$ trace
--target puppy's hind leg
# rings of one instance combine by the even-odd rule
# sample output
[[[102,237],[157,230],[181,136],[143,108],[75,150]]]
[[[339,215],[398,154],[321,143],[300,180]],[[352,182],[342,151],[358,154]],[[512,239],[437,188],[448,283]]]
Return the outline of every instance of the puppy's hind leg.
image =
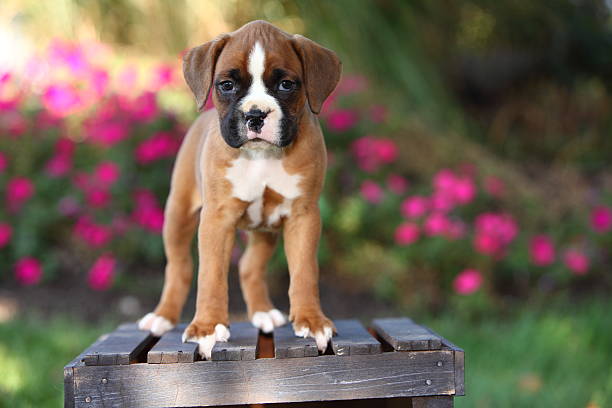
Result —
[[[248,233],[248,241],[247,248],[240,261],[239,266],[240,282],[243,295],[247,307],[248,315],[253,325],[265,333],[272,332],[274,328],[286,324],[286,318],[279,310],[275,309],[269,297],[268,289],[265,278],[267,264],[274,252],[278,237],[278,233],[258,231],[252,231]]]

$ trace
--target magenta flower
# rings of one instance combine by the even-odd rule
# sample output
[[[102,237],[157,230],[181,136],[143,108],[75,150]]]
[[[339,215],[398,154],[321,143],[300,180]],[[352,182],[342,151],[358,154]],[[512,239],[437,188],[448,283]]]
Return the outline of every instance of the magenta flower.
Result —
[[[42,102],[45,108],[54,115],[60,117],[65,117],[79,111],[83,105],[82,99],[76,87],[68,84],[52,84],[44,92],[42,96]]]
[[[162,64],[154,68],[153,73],[153,77],[150,86],[151,89],[157,91],[172,84],[174,81],[174,66],[167,64]]]
[[[588,257],[582,252],[576,249],[568,249],[563,256],[563,260],[566,266],[576,275],[583,275],[587,273],[590,265]]]
[[[381,203],[383,196],[383,190],[378,184],[373,181],[369,180],[365,180],[361,186],[361,194],[365,200],[371,203],[376,204]]]
[[[554,245],[552,241],[548,236],[544,235],[539,235],[532,238],[529,245],[529,249],[531,261],[537,266],[547,266],[551,264],[555,261],[555,250]]]
[[[112,285],[115,271],[116,259],[109,254],[105,254],[98,258],[88,273],[88,285],[94,290],[101,291],[109,289]]]
[[[477,251],[481,253],[498,257],[502,257],[506,248],[514,239],[518,233],[518,227],[515,221],[509,214],[497,213],[482,213],[476,217],[475,224],[475,231],[474,246]]]
[[[425,197],[416,195],[407,198],[402,202],[401,207],[401,212],[404,217],[413,219],[418,218],[424,215],[428,210],[430,205],[429,200]]]
[[[75,198],[70,196],[67,196],[62,198],[58,204],[58,210],[62,215],[67,216],[73,216],[78,213],[80,208],[79,203]]]
[[[13,209],[17,209],[25,203],[34,193],[34,186],[32,182],[28,178],[22,177],[17,177],[10,180],[7,184],[6,190],[7,192],[7,199],[9,206]]]
[[[612,211],[609,207],[603,206],[598,206],[592,210],[590,217],[592,227],[596,232],[601,233],[609,232],[612,228]]]
[[[436,212],[426,217],[424,224],[424,230],[427,236],[442,236],[447,235],[448,231],[450,227],[450,221],[445,214]]]
[[[387,177],[387,188],[394,193],[398,195],[401,195],[405,193],[408,187],[408,182],[403,176],[396,174],[392,174]]]
[[[335,132],[344,132],[349,130],[354,127],[358,120],[358,116],[356,112],[352,110],[346,109],[337,109],[329,114],[327,118],[327,122],[329,129]]]
[[[7,159],[5,154],[1,152],[0,153],[0,173],[2,173],[7,169],[8,165],[8,159]]]
[[[406,222],[398,226],[395,232],[395,240],[398,245],[403,245],[403,246],[411,244],[415,242],[419,239],[420,234],[420,230],[418,225],[414,223],[410,222]]]
[[[92,247],[97,248],[105,245],[112,239],[112,230],[108,227],[96,224],[87,216],[81,216],[77,221],[74,228],[74,234],[79,238],[83,240]]]
[[[104,146],[109,147],[125,139],[128,135],[130,129],[126,122],[119,120],[114,121],[96,121],[88,124],[86,128],[90,140],[98,143]]]
[[[375,152],[377,157],[380,162],[386,164],[391,163],[397,159],[398,154],[398,150],[397,146],[393,140],[389,139],[377,139],[375,145]]]
[[[455,205],[455,201],[452,196],[448,193],[443,191],[437,191],[430,197],[430,205],[433,210],[441,212],[448,212],[453,209]]]
[[[88,205],[95,208],[103,208],[109,203],[111,196],[108,190],[100,188],[91,188],[87,191],[85,199]]]
[[[0,223],[0,249],[6,246],[10,241],[12,234],[12,229],[10,225],[5,223]]]
[[[120,175],[120,171],[119,166],[114,162],[110,161],[106,161],[99,164],[94,171],[94,176],[97,182],[101,185],[106,186],[110,186],[114,184],[118,179]]]
[[[148,139],[144,141],[136,148],[135,155],[138,162],[142,164],[146,164],[163,158],[172,157],[177,153],[180,146],[180,141],[171,134],[166,132],[158,132]]]
[[[26,285],[32,285],[37,284],[40,280],[42,276],[42,268],[39,261],[32,257],[24,257],[17,261],[15,268],[15,277],[21,284]]]
[[[151,92],[145,92],[139,96],[135,99],[127,103],[127,107],[124,102],[124,107],[128,109],[131,116],[136,120],[143,122],[147,122],[153,119],[157,115],[159,110],[155,93]]]
[[[56,154],[46,163],[45,168],[46,173],[53,177],[60,177],[65,175],[71,170],[72,166],[72,159],[70,156],[63,154]]]
[[[136,206],[132,215],[133,219],[144,228],[155,233],[161,233],[164,221],[164,212],[157,204],[156,200],[152,192],[145,190],[140,190],[135,192],[134,196],[136,204]]]
[[[471,178],[465,177],[461,177],[456,179],[453,187],[454,199],[460,204],[467,204],[471,202],[475,198],[476,192],[476,188],[474,183]]]
[[[471,294],[475,292],[482,286],[483,280],[481,273],[475,269],[465,269],[456,276],[453,283],[454,290],[461,295],[467,295]]]

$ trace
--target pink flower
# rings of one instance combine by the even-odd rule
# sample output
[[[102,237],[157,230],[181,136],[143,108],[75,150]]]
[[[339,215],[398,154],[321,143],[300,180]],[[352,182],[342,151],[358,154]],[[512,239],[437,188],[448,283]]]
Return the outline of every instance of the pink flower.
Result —
[[[383,197],[383,191],[381,187],[375,182],[370,180],[367,180],[362,183],[361,188],[361,194],[365,200],[371,203],[376,204],[380,203]]]
[[[578,250],[574,249],[570,249],[564,252],[563,260],[566,266],[576,275],[583,275],[587,273],[589,268],[589,260],[586,255],[582,252]]]
[[[15,277],[21,284],[26,285],[30,285],[37,284],[40,280],[42,276],[42,268],[39,261],[32,257],[26,257],[19,259],[15,266]]]
[[[408,182],[403,176],[396,174],[392,174],[387,177],[387,188],[394,193],[398,195],[401,195],[405,193],[408,187]]]
[[[332,131],[337,132],[344,132],[354,127],[358,120],[358,117],[356,112],[352,110],[344,109],[337,109],[329,114],[327,118],[327,122],[328,126]]]
[[[110,254],[106,254],[99,257],[88,273],[88,283],[91,288],[98,291],[108,290],[112,286],[116,261]]]
[[[172,84],[174,81],[174,67],[168,64],[161,64],[154,69],[150,89],[157,91],[167,86]]]
[[[149,139],[144,141],[136,148],[135,155],[138,162],[142,164],[147,164],[162,158],[171,157],[177,153],[180,146],[180,141],[168,132],[158,132]]]
[[[425,221],[424,226],[425,233],[430,236],[441,236],[446,235],[449,229],[450,225],[450,221],[445,214],[437,212],[428,216]]]
[[[135,198],[136,206],[132,215],[135,221],[144,228],[155,233],[161,233],[164,221],[164,212],[157,204],[156,200],[152,192],[145,190],[140,190],[135,192],[134,196]]]
[[[410,222],[405,222],[398,227],[395,232],[395,240],[398,245],[408,245],[413,243],[418,240],[420,234],[420,230],[418,225],[414,223]]]
[[[452,196],[446,192],[442,191],[437,191],[430,197],[430,205],[433,210],[441,212],[449,212],[454,208],[455,202]]]
[[[396,160],[398,155],[398,150],[396,145],[394,141],[390,139],[378,139],[375,144],[375,151],[376,155],[380,162],[385,163],[390,163]]]
[[[106,186],[110,186],[115,183],[118,179],[120,174],[119,166],[114,162],[110,161],[106,161],[99,164],[96,168],[94,172],[94,176],[97,181],[100,185]]]
[[[5,154],[1,152],[0,153],[0,173],[4,172],[8,166],[8,161]]]
[[[453,189],[454,197],[456,201],[460,204],[467,204],[471,202],[475,198],[476,192],[476,188],[474,183],[471,178],[465,177],[461,177],[456,180]]]
[[[538,266],[547,266],[553,263],[555,259],[555,249],[552,240],[548,236],[544,235],[539,235],[532,238],[529,245],[529,250],[531,259],[534,264]]]
[[[453,284],[454,289],[458,294],[462,295],[466,295],[471,294],[475,292],[482,286],[483,280],[481,273],[477,270],[473,269],[465,269],[455,277]]]
[[[9,206],[13,209],[17,209],[27,201],[34,193],[34,186],[32,182],[28,179],[24,177],[18,177],[10,180],[7,184],[7,199]]]
[[[10,225],[5,223],[0,223],[0,248],[2,248],[6,246],[10,241],[12,234],[12,229]]]
[[[95,248],[104,246],[112,239],[112,232],[110,228],[105,226],[96,224],[90,220],[90,218],[86,216],[81,216],[78,220],[74,228],[74,234],[85,241],[89,245]]]
[[[147,122],[153,119],[157,115],[158,111],[158,107],[156,98],[156,94],[152,92],[145,92],[139,96],[135,99],[129,103],[128,108],[133,118],[138,121]]]
[[[59,117],[65,117],[76,112],[81,109],[83,102],[77,90],[73,85],[65,84],[53,84],[46,89],[43,94],[42,99],[43,104],[48,111]]]
[[[126,138],[129,133],[129,128],[127,124],[119,119],[115,121],[109,121],[93,122],[87,125],[87,132],[90,140],[102,144],[103,146],[110,147]]]
[[[103,189],[99,188],[89,188],[86,194],[86,201],[91,207],[98,208],[103,208],[109,203],[111,196],[108,190]]]
[[[46,164],[45,169],[48,174],[53,177],[59,177],[63,176],[69,172],[72,167],[72,159],[69,155],[59,154],[52,157]]]
[[[401,205],[401,212],[404,217],[409,218],[418,218],[424,215],[428,211],[429,207],[429,201],[426,197],[420,196],[414,195],[416,196],[409,197],[404,200]]]
[[[505,186],[502,180],[496,177],[492,176],[488,176],[485,180],[484,185],[485,190],[490,196],[498,198],[503,196],[505,192]]]
[[[481,253],[498,257],[502,257],[506,248],[514,239],[518,233],[518,227],[515,221],[509,214],[497,213],[482,213],[476,217],[475,224],[475,231],[474,246],[477,251]]]
[[[612,230],[612,211],[609,207],[603,206],[598,206],[592,210],[590,217],[591,221],[591,225],[594,230],[599,233],[603,233]]]

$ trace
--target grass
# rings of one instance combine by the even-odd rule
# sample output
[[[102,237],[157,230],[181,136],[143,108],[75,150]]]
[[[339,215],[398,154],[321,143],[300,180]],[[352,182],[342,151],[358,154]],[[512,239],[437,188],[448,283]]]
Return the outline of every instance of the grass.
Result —
[[[594,300],[577,306],[552,306],[543,311],[535,311],[525,307],[504,318],[488,318],[470,322],[448,316],[431,320],[427,324],[466,349],[466,396],[456,399],[456,407],[586,407],[591,408],[612,406],[612,320],[609,315],[612,305],[612,301]],[[63,396],[62,367],[102,333],[111,329],[115,325],[110,322],[95,326],[64,318],[44,320],[34,317],[16,319],[0,325],[0,407],[61,407]]]

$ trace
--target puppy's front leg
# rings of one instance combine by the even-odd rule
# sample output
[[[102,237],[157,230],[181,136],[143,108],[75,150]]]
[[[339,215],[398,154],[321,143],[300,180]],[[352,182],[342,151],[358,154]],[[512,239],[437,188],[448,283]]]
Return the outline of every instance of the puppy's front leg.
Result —
[[[310,203],[295,203],[292,214],[284,223],[284,242],[290,276],[289,296],[290,302],[290,318],[293,322],[293,328],[297,337],[313,337],[316,341],[319,350],[325,351],[335,329],[334,325],[323,313],[320,305],[318,279],[319,273],[317,258],[317,253],[321,230],[321,220],[318,206],[316,202]]]
[[[227,341],[230,335],[229,331],[228,302],[228,286],[227,277],[231,254],[234,243],[236,224],[244,209],[240,204],[234,202],[234,205],[206,206],[202,209],[198,233],[198,242],[199,264],[196,309],[195,316],[183,334],[183,341],[190,341],[199,343],[199,352],[202,357],[210,359],[213,346],[218,341]]]

